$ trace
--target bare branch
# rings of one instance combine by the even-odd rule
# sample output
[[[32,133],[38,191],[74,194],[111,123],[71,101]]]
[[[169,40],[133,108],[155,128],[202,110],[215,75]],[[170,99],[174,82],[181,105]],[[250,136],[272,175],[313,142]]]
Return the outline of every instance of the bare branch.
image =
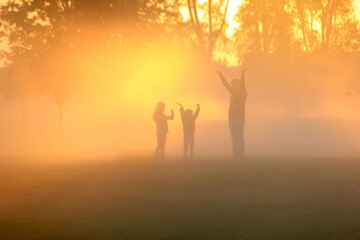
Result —
[[[196,27],[193,14],[192,10],[191,1],[189,0],[187,0],[188,9],[192,24],[194,28]]]
[[[216,35],[214,41],[215,42],[219,36],[223,29],[226,21],[227,11],[228,11],[229,1],[231,0],[227,0],[226,7],[225,5],[225,10],[221,25],[219,29],[219,34]]]
[[[212,8],[211,3],[212,5],[212,0],[208,0],[208,7],[209,23],[209,45],[211,45],[213,44],[212,41],[213,43],[212,38],[213,33],[212,26]]]
[[[193,7],[192,5],[193,9],[195,18],[196,26],[196,30],[195,30],[198,36],[199,43],[201,47],[205,44],[202,43],[204,43],[203,39],[201,26],[198,15],[197,4],[197,0],[193,0]]]

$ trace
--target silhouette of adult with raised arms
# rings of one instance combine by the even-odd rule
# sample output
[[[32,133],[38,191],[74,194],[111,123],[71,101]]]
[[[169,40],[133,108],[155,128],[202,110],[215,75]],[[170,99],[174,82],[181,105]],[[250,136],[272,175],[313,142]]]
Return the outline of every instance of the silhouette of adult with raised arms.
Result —
[[[184,146],[183,155],[186,160],[189,149],[190,151],[190,157],[193,158],[194,156],[194,143],[195,125],[195,121],[197,118],[200,112],[200,106],[201,105],[197,104],[197,108],[194,114],[193,113],[192,109],[188,109],[184,110],[184,108],[182,104],[178,103],[179,107],[180,105],[180,110],[183,128],[183,132],[184,136],[183,141]]]
[[[168,131],[168,125],[167,121],[169,120],[173,120],[174,118],[174,112],[172,108],[171,112],[171,116],[168,116],[164,114],[165,110],[165,103],[163,102],[158,102],[158,103],[155,110],[153,115],[153,119],[156,123],[157,131],[157,144],[155,152],[155,159],[161,160],[164,159],[165,153],[165,147]]]
[[[245,115],[245,106],[247,97],[247,93],[245,85],[245,72],[249,69],[243,69],[240,79],[233,79],[230,85],[221,72],[217,72],[222,82],[225,87],[229,92],[231,94],[230,99],[230,106],[228,112],[228,120],[230,132],[231,134],[233,151],[233,155],[235,159],[239,159],[243,158],[244,154],[245,146],[244,137]]]

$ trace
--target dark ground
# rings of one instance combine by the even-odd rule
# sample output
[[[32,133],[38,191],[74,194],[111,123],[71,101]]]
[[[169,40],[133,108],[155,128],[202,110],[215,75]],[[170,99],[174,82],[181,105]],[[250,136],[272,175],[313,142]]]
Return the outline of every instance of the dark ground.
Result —
[[[118,160],[112,163],[40,164],[0,163],[0,240],[45,239],[246,239],[360,239],[360,159],[247,159],[241,162],[211,159],[194,161],[173,160],[160,163],[149,162],[143,159],[132,159],[126,162]]]

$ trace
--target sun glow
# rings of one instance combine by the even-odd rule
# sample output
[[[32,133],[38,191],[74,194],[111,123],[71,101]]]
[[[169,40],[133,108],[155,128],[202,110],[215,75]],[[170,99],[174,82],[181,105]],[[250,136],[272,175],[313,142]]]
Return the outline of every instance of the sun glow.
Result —
[[[175,97],[177,89],[186,82],[189,67],[188,67],[186,62],[176,49],[168,48],[167,47],[160,49],[156,49],[149,52],[140,53],[137,57],[136,67],[132,69],[130,74],[122,91],[123,93],[123,99],[126,104],[133,105],[149,105],[153,108],[153,103],[161,99],[166,99]]]
[[[359,21],[360,21],[360,0],[355,0],[354,3],[354,4],[356,8],[355,13]]]
[[[68,152],[72,154],[108,154],[153,152],[155,140],[155,127],[151,116],[157,101],[164,101],[166,105],[165,113],[169,114],[171,109],[175,109],[175,120],[168,124],[171,132],[170,145],[176,150],[182,135],[182,129],[177,102],[184,103],[184,107],[194,109],[197,103],[201,105],[201,113],[199,117],[199,134],[205,142],[210,133],[214,139],[221,134],[211,124],[204,128],[204,122],[226,121],[229,95],[221,84],[216,72],[222,70],[229,80],[239,77],[238,57],[244,54],[232,45],[235,40],[234,33],[240,26],[235,20],[238,9],[244,1],[230,0],[226,19],[227,23],[225,32],[228,39],[222,43],[223,38],[218,38],[219,47],[215,47],[213,58],[217,60],[226,58],[228,66],[238,66],[231,68],[222,68],[219,64],[209,63],[208,58],[204,59],[202,49],[192,42],[196,37],[189,24],[182,31],[176,32],[176,36],[184,37],[180,42],[176,39],[166,40],[167,35],[157,36],[156,32],[147,33],[145,42],[143,37],[130,36],[128,42],[122,39],[108,38],[109,34],[120,29],[127,33],[136,28],[128,23],[111,23],[105,29],[101,26],[79,26],[92,32],[91,37],[84,32],[68,33],[71,41],[71,47],[55,48],[54,53],[47,61],[40,64],[48,76],[47,81],[54,81],[54,75],[61,86],[63,79],[70,79],[69,98],[63,103],[64,107],[62,119],[63,123],[64,137],[70,146]],[[353,94],[352,99],[345,95],[345,86],[355,74],[354,67],[343,67],[323,63],[328,59],[320,59],[318,63],[315,56],[312,64],[303,59],[284,67],[285,62],[270,62],[265,65],[256,59],[251,64],[252,69],[247,76],[246,85],[249,92],[247,107],[248,120],[267,118],[271,119],[304,118],[359,118],[357,107],[360,95]],[[21,121],[21,101],[24,100],[24,122],[28,125],[31,132],[28,145],[29,153],[37,149],[41,156],[42,152],[56,153],[63,151],[56,143],[59,117],[57,104],[54,100],[55,90],[47,90],[46,98],[35,89],[32,97],[18,98],[14,101],[4,100],[1,106],[4,112],[2,116],[3,126],[15,147],[23,133],[19,130],[21,125],[14,125],[19,134],[14,134],[12,128],[6,122]],[[202,0],[204,10],[199,9],[199,18],[203,21],[204,39],[208,36],[205,32],[209,30],[206,15],[207,0]],[[346,78],[342,72],[330,79],[331,69],[343,69],[350,73]],[[181,7],[182,19],[189,23],[188,7]],[[296,41],[302,44],[302,33],[296,21]],[[318,18],[313,21],[313,31],[320,32],[321,28]],[[360,21],[360,0],[356,0],[357,12]],[[308,44],[310,28],[309,20],[306,27]],[[225,126],[223,134],[228,133],[226,123]],[[7,112],[6,107],[17,114]],[[303,74],[303,80],[296,79]],[[70,67],[69,73],[63,71]],[[68,53],[62,49],[68,49]]]

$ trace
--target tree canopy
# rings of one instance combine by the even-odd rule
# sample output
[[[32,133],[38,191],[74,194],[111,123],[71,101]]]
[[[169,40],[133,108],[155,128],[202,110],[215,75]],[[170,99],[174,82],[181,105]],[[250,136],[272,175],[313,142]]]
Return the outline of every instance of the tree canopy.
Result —
[[[122,64],[129,66],[133,63],[128,59],[125,50],[134,47],[141,51],[163,45],[172,45],[182,49],[188,48],[188,52],[182,51],[184,58],[190,53],[196,51],[211,61],[216,61],[215,51],[222,53],[229,52],[238,57],[240,63],[248,55],[265,56],[297,56],[303,54],[319,54],[360,53],[360,35],[359,20],[355,14],[354,0],[244,0],[237,10],[233,20],[238,26],[231,35],[227,31],[230,24],[228,17],[231,0],[94,0],[18,0],[8,1],[2,5],[0,14],[2,34],[7,40],[10,51],[3,51],[1,55],[5,63],[4,68],[13,69],[17,66],[26,66],[29,81],[38,83],[39,89],[53,93],[58,104],[63,104],[75,90],[81,86],[86,78],[77,57],[81,54],[83,58],[92,58],[99,65],[114,59],[121,59]],[[108,52],[106,57],[93,55],[98,43]],[[2,92],[12,91],[9,86],[15,85],[2,83]],[[15,81],[10,74],[2,74],[8,76],[1,81]]]

